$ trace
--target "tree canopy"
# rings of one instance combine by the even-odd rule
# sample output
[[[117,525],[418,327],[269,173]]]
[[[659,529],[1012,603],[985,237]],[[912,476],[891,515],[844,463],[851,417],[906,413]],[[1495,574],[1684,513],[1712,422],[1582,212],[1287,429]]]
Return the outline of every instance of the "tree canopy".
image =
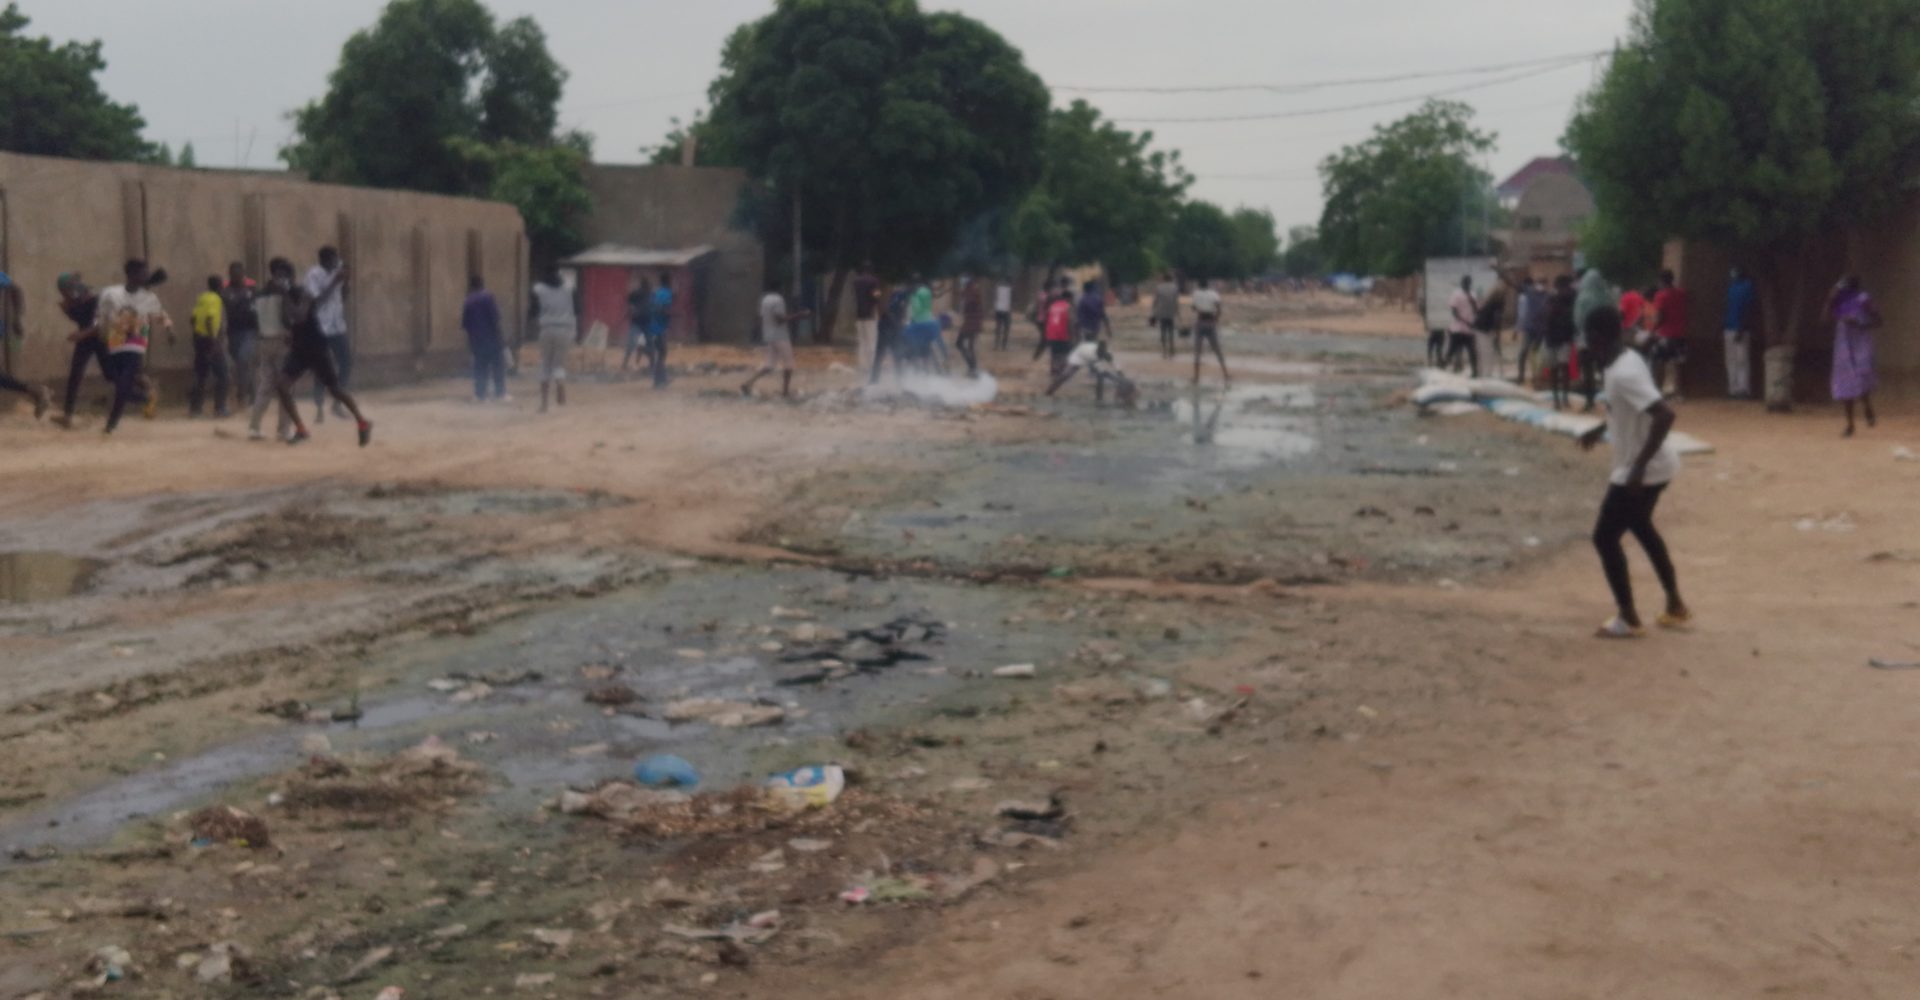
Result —
[[[30,21],[13,2],[0,11],[0,149],[16,153],[100,160],[138,160],[151,158],[155,150],[140,135],[145,124],[135,105],[112,102],[101,89],[95,76],[106,67],[100,42],[54,44],[48,37],[28,37],[25,33]]]
[[[513,202],[526,219],[535,258],[545,261],[575,248],[576,215],[589,203],[581,170],[589,142],[583,135],[556,135],[559,101],[567,75],[548,51],[543,31],[528,17],[499,24],[480,0],[391,0],[374,26],[355,33],[344,46],[325,95],[294,113],[295,139],[281,154],[290,165],[321,181],[496,198]]]
[[[1234,232],[1233,246],[1236,260],[1233,277],[1246,278],[1262,276],[1275,269],[1280,262],[1281,246],[1275,219],[1269,210],[1242,207],[1235,210],[1230,217]]]
[[[1318,231],[1321,245],[1331,267],[1363,273],[1397,276],[1414,273],[1428,256],[1462,254],[1486,248],[1492,195],[1489,176],[1474,163],[1474,158],[1492,148],[1496,136],[1474,128],[1472,108],[1458,102],[1430,101],[1421,109],[1393,123],[1376,128],[1371,137],[1324,160],[1320,167],[1326,201]]]
[[[1181,205],[1177,211],[1167,240],[1166,255],[1169,263],[1186,275],[1197,278],[1238,278],[1239,259],[1236,250],[1236,227],[1227,212],[1215,205],[1202,201],[1192,201]]]
[[[1082,100],[1050,114],[1045,133],[1043,174],[1039,185],[1013,212],[1009,228],[1014,249],[1028,262],[1068,265],[1104,263],[1113,281],[1124,283],[1144,279],[1156,265],[1155,255],[1170,236],[1181,199],[1192,180],[1182,168],[1178,154],[1151,150],[1153,133],[1131,133],[1103,119],[1097,110]]]
[[[1317,228],[1312,226],[1294,226],[1289,229],[1287,246],[1282,259],[1282,269],[1288,277],[1302,279],[1321,277],[1327,273],[1326,263]]]
[[[742,165],[782,203],[800,202],[810,254],[840,275],[866,258],[894,275],[929,268],[950,251],[964,227],[997,208],[1011,204],[1038,178],[1048,93],[1016,49],[981,23],[957,14],[923,12],[913,0],[779,0],[772,13],[737,30],[724,48],[721,73],[710,89],[712,115],[697,128],[704,162],[724,157]]]
[[[1602,80],[1584,99],[1564,139],[1595,194],[1598,209],[1590,255],[1607,273],[1632,274],[1667,237],[1712,241],[1729,249],[1759,277],[1769,320],[1769,402],[1781,406],[1802,314],[1811,239],[1877,217],[1909,196],[1920,159],[1920,4],[1912,0],[1640,0],[1629,35],[1615,53]]]

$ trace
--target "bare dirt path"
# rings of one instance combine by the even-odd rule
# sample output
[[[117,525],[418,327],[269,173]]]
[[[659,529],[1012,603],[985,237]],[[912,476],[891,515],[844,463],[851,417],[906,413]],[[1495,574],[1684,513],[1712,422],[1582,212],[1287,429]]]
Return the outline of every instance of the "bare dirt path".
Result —
[[[1920,439],[1913,409],[1887,419],[1877,436],[1841,446],[1826,415],[1767,420],[1751,409],[1701,404],[1684,408],[1683,425],[1719,445],[1719,456],[1693,462],[1665,515],[1685,586],[1703,617],[1696,631],[1608,647],[1582,638],[1606,610],[1594,558],[1579,548],[1492,587],[1452,593],[1351,588],[1329,602],[1403,609],[1403,644],[1441,636],[1486,684],[1473,698],[1425,698],[1418,691],[1380,692],[1352,722],[1352,737],[1220,773],[1192,775],[1216,796],[1212,808],[1132,847],[1085,861],[1077,875],[955,915],[937,940],[831,976],[839,995],[918,998],[1305,997],[1906,997],[1920,975],[1920,933],[1908,916],[1920,846],[1912,736],[1919,675],[1869,670],[1868,659],[1920,660],[1920,525],[1910,511],[1920,465],[1891,458],[1890,446]],[[1430,626],[1432,612],[1479,626],[1469,638]]]

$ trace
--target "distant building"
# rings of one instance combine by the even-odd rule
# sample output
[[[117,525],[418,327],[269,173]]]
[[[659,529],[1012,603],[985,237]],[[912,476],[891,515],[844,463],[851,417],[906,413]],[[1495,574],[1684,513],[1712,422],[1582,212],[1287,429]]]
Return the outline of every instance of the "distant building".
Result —
[[[584,239],[592,248],[574,261],[581,266],[588,318],[602,320],[617,337],[625,332],[622,307],[627,279],[636,272],[653,282],[661,269],[673,270],[677,301],[672,334],[682,340],[746,343],[754,336],[765,268],[765,252],[755,232],[733,225],[740,198],[751,183],[744,170],[709,167],[592,165],[585,173],[595,206],[582,227]]]
[[[1536,158],[1495,189],[1501,204],[1511,215],[1512,227],[1496,236],[1504,247],[1503,264],[1507,269],[1523,269],[1538,280],[1546,281],[1576,270],[1580,229],[1595,212],[1595,201],[1567,158]]]

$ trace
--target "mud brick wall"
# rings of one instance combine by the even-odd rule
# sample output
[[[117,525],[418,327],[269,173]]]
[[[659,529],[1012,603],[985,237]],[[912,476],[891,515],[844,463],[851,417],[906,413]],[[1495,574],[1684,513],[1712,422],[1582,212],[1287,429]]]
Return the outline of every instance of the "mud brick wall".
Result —
[[[158,337],[149,352],[149,366],[168,382],[184,381],[191,371],[189,313],[209,274],[225,274],[229,262],[242,261],[258,280],[271,256],[287,256],[303,274],[322,245],[338,246],[354,271],[347,307],[355,353],[354,383],[369,386],[457,374],[471,364],[459,322],[468,273],[477,268],[500,299],[512,335],[517,332],[530,294],[524,226],[516,208],[499,203],[415,193],[316,184],[262,173],[188,170],[0,154],[0,265],[27,295],[26,340],[9,361],[15,374],[35,382],[61,382],[68,362],[70,322],[59,312],[55,281],[60,272],[79,271],[96,290],[118,282],[125,258],[142,256],[171,275],[160,294],[181,335],[173,346]]]
[[[711,245],[718,253],[707,269],[700,326],[704,340],[745,344],[753,338],[764,284],[765,253],[756,234],[733,225],[740,199],[750,182],[744,171],[732,168],[598,165],[587,168],[587,179],[595,206],[582,228],[586,246],[609,243],[645,249],[672,250]]]

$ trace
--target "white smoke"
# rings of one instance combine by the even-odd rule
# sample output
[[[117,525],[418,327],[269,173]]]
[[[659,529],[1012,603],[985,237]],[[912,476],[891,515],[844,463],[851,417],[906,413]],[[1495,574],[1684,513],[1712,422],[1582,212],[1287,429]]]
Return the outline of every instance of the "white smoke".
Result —
[[[998,396],[998,383],[992,376],[983,372],[978,378],[960,378],[921,374],[908,374],[895,383],[869,386],[863,390],[863,397],[870,400],[884,400],[904,397],[949,406],[971,406],[992,403]]]

